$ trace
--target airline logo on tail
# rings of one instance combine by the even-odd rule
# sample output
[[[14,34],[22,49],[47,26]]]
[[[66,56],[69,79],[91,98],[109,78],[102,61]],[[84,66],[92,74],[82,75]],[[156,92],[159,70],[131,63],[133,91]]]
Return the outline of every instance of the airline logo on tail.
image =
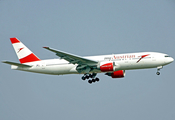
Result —
[[[17,55],[20,62],[21,63],[25,63],[29,62],[40,61],[40,59],[31,51],[21,42],[16,38],[10,38],[12,44]]]
[[[23,49],[25,48],[23,47],[24,48],[20,48],[18,52],[18,53]]]

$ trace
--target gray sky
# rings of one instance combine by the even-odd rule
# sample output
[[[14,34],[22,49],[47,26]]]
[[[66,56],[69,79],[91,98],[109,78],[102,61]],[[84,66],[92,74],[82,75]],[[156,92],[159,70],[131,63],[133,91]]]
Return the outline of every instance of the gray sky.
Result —
[[[0,3],[0,60],[7,60],[19,62],[9,39],[11,37],[17,37],[41,59],[48,59],[57,58],[56,55],[42,48],[43,46],[47,46],[64,51],[82,56],[135,52],[149,51],[166,53],[175,58],[175,52],[174,48],[175,42],[175,0],[148,0],[144,1],[136,0],[113,0],[115,1],[91,0],[86,1],[48,0],[37,1],[35,0],[1,0]],[[91,85],[81,79],[81,75],[74,75],[54,76],[11,70],[9,65],[0,63],[0,119],[3,120],[57,120],[112,120],[116,119],[123,120],[175,120],[175,97],[174,93],[175,89],[175,73],[175,62],[164,67],[161,71],[161,76],[156,75],[156,69],[126,71],[126,77],[121,79],[113,79],[103,74],[97,74],[101,81]]]

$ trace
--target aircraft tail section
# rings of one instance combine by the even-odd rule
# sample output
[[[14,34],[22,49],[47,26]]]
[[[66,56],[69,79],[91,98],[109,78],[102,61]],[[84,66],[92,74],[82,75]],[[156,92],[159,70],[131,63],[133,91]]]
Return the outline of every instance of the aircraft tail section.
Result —
[[[12,44],[16,53],[21,64],[24,63],[38,61],[40,61],[40,59],[31,51],[20,41],[16,38],[10,38]]]

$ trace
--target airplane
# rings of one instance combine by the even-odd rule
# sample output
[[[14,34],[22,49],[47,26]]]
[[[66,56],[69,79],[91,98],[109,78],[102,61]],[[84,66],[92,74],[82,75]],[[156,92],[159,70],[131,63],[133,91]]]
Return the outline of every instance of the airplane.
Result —
[[[25,46],[21,41],[16,38],[10,38],[12,44],[16,53],[20,63],[13,62],[7,61],[1,61],[4,63],[9,64],[11,65],[11,69],[24,71],[38,73],[55,75],[76,74],[83,74],[82,79],[83,80],[89,79],[88,82],[89,84],[100,81],[98,77],[96,77],[98,73],[106,73],[104,74],[113,78],[123,78],[125,75],[125,70],[141,69],[156,68],[157,68],[157,70],[156,74],[160,76],[160,69],[162,69],[165,65],[169,64],[174,61],[174,59],[168,55],[163,53],[153,52],[141,52],[137,53],[115,54],[107,55],[91,56],[83,57],[65,52],[48,47],[42,47],[56,54],[59,58],[57,59],[53,59],[43,60],[39,59],[36,55]]]

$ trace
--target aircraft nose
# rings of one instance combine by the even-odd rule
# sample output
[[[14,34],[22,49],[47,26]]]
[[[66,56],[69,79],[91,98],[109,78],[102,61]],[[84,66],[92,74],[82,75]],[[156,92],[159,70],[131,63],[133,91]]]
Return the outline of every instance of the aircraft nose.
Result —
[[[165,63],[168,64],[174,61],[175,60],[171,57],[169,57],[165,59]]]
[[[170,63],[174,61],[174,60],[171,56],[170,61]]]

